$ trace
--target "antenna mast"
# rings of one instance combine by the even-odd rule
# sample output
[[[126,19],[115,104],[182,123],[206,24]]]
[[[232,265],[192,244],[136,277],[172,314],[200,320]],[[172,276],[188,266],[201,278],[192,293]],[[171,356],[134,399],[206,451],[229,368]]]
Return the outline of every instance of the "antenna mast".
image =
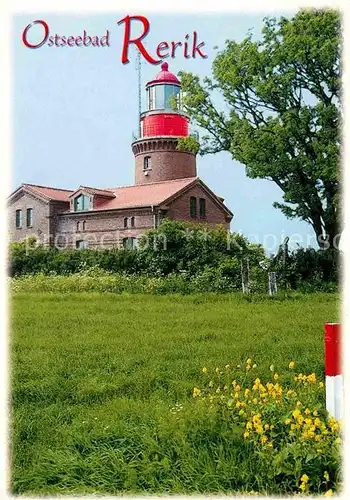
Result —
[[[141,99],[142,101],[141,86],[141,55],[139,51],[138,50],[136,62],[137,63],[138,79],[138,118],[139,126],[138,130],[139,134],[139,138],[141,138],[141,108],[142,104]]]

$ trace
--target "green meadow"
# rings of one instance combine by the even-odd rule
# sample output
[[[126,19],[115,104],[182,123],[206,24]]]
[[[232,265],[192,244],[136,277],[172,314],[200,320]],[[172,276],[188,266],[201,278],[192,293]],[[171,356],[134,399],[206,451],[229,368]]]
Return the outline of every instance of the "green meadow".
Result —
[[[11,491],[16,494],[116,494],[124,492],[147,493],[216,493],[260,491],[275,494],[273,482],[259,481],[258,474],[240,434],[228,435],[199,405],[194,405],[193,388],[203,385],[202,367],[212,370],[219,366],[244,364],[251,357],[256,365],[255,376],[264,378],[271,362],[282,379],[287,375],[289,361],[295,361],[297,373],[314,373],[323,380],[323,323],[340,320],[340,300],[337,294],[296,294],[289,297],[245,297],[240,294],[165,295],[90,293],[36,293],[14,292],[11,301],[12,324],[11,329]]]

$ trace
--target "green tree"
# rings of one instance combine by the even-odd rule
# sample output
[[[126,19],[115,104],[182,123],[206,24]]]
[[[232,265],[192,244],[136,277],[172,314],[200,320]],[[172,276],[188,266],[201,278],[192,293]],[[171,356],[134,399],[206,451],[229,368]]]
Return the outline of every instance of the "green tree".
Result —
[[[226,41],[225,49],[217,54],[212,67],[212,78],[205,78],[202,83],[198,77],[190,73],[180,73],[183,89],[185,93],[184,104],[193,121],[210,134],[202,137],[201,154],[229,151],[234,159],[244,164],[248,177],[265,179],[275,182],[283,192],[284,203],[273,203],[289,218],[298,218],[311,224],[315,232],[319,246],[323,248],[337,244],[336,236],[340,229],[339,185],[341,98],[340,53],[341,47],[341,18],[337,10],[301,10],[291,19],[265,18],[261,41],[253,41],[251,33],[241,43]],[[217,94],[224,100],[225,110],[218,109],[215,102]]]

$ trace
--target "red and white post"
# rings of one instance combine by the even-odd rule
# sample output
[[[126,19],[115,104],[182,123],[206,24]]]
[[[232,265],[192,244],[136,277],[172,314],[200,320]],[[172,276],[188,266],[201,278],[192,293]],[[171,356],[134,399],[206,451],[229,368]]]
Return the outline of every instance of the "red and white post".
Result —
[[[325,372],[326,378],[325,382],[326,388],[326,407],[330,415],[338,420],[343,418],[343,376],[341,372],[341,331],[339,323],[325,323],[324,328],[325,352]]]

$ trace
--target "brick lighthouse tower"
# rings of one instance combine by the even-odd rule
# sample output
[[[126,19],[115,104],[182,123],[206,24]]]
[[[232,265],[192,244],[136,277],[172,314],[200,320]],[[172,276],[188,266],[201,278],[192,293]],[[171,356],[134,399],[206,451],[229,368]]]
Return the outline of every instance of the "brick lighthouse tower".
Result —
[[[175,75],[168,71],[168,63],[164,62],[161,66],[161,70],[154,79],[146,84],[147,100],[147,111],[141,114],[141,138],[132,144],[132,149],[135,156],[135,185],[146,184],[196,177],[196,155],[191,152],[176,150],[179,137],[189,137],[189,117],[182,111],[181,94],[181,83]],[[174,99],[177,104],[175,111],[173,105]]]

